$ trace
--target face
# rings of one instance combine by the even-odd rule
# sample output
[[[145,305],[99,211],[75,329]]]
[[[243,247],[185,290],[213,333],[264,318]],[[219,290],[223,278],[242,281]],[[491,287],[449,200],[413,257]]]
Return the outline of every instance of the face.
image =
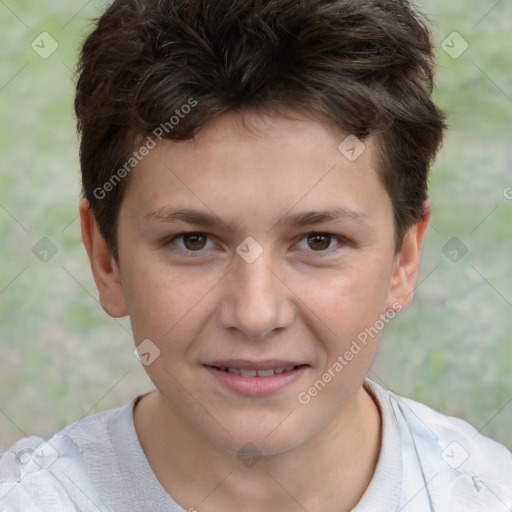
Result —
[[[369,138],[360,157],[351,161],[337,148],[345,137],[322,122],[251,115],[247,130],[234,113],[216,118],[191,141],[166,141],[153,148],[133,171],[119,213],[118,234],[119,266],[102,282],[94,272],[104,308],[115,317],[129,313],[136,344],[146,343],[147,371],[169,413],[219,446],[235,452],[250,442],[265,454],[278,453],[294,448],[315,435],[350,407],[373,361],[383,325],[389,321],[388,310],[403,308],[410,299],[411,271],[415,278],[416,255],[404,253],[402,259],[394,252],[393,207],[374,167],[375,141]],[[411,246],[418,252],[418,233],[410,232]]]

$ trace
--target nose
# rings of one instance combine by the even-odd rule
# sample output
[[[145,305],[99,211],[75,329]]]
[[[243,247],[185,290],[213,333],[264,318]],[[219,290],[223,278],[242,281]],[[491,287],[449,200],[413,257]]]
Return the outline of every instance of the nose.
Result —
[[[294,317],[293,301],[291,299],[290,292],[273,266],[270,256],[264,252],[255,261],[249,263],[237,255],[232,268],[225,281],[223,300],[220,311],[220,321],[223,328],[232,331],[238,331],[251,341],[262,340],[274,331],[281,330],[292,324]]]

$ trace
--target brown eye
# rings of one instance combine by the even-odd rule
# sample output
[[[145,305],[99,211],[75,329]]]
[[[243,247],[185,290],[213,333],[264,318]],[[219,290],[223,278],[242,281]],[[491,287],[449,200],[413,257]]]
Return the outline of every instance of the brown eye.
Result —
[[[162,245],[166,250],[170,250],[179,257],[186,257],[190,258],[195,257],[200,258],[210,256],[212,255],[212,250],[216,251],[216,246],[208,234],[200,232],[185,232],[163,240]]]
[[[308,235],[307,242],[309,247],[314,250],[324,250],[328,248],[331,242],[331,235],[327,234],[316,233],[312,233]]]
[[[182,234],[183,239],[183,243],[186,248],[187,249],[192,251],[199,250],[204,248],[206,244],[207,238],[204,234],[200,233],[188,233],[183,235]]]

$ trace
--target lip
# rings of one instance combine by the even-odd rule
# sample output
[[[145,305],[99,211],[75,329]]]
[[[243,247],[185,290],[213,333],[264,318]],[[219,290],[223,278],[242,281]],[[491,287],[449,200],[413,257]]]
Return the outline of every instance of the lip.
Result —
[[[277,394],[295,382],[302,377],[309,367],[309,365],[285,360],[269,360],[254,362],[256,361],[238,360],[224,360],[204,365],[204,368],[214,377],[217,382],[230,391],[242,396],[253,397],[265,397]],[[254,377],[246,377],[239,375],[229,373],[220,369],[220,367],[241,368],[255,370],[262,370],[276,368],[288,367],[294,365],[294,369],[283,373],[265,377],[256,376]]]
[[[230,359],[226,360],[220,360],[209,363],[206,363],[207,366],[233,368],[241,368],[255,370],[261,370],[293,366],[301,366],[305,363],[298,361],[279,359],[269,359],[258,361],[254,361],[242,359]]]

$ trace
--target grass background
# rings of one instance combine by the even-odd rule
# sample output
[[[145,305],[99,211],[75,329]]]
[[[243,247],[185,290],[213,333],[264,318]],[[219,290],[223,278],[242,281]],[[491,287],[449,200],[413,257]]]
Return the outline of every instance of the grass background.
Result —
[[[25,434],[36,433],[47,436],[82,416],[124,403],[134,395],[150,388],[150,382],[132,353],[133,345],[128,320],[111,320],[98,305],[96,291],[80,236],[77,207],[80,192],[78,150],[73,113],[73,72],[79,47],[90,27],[90,18],[99,15],[105,2],[80,0],[41,3],[35,0],[1,0],[0,137],[0,236],[2,247],[0,274],[1,335],[0,344],[0,451]],[[508,1],[423,0],[419,7],[432,18],[440,67],[435,98],[449,115],[450,131],[431,175],[430,190],[436,208],[425,247],[420,278],[414,303],[386,328],[372,377],[399,393],[419,400],[441,411],[467,419],[485,435],[492,437],[511,447],[512,400],[512,201],[505,198],[504,190],[512,185],[511,113],[512,105],[510,21],[512,9]],[[468,42],[468,49],[455,60],[441,50],[441,42],[455,30]],[[58,42],[58,50],[44,60],[30,46],[41,32],[47,32]],[[49,237],[58,252],[45,264],[32,253],[33,246],[43,237]],[[468,248],[464,257],[454,264],[443,254],[443,246],[455,236]]]

